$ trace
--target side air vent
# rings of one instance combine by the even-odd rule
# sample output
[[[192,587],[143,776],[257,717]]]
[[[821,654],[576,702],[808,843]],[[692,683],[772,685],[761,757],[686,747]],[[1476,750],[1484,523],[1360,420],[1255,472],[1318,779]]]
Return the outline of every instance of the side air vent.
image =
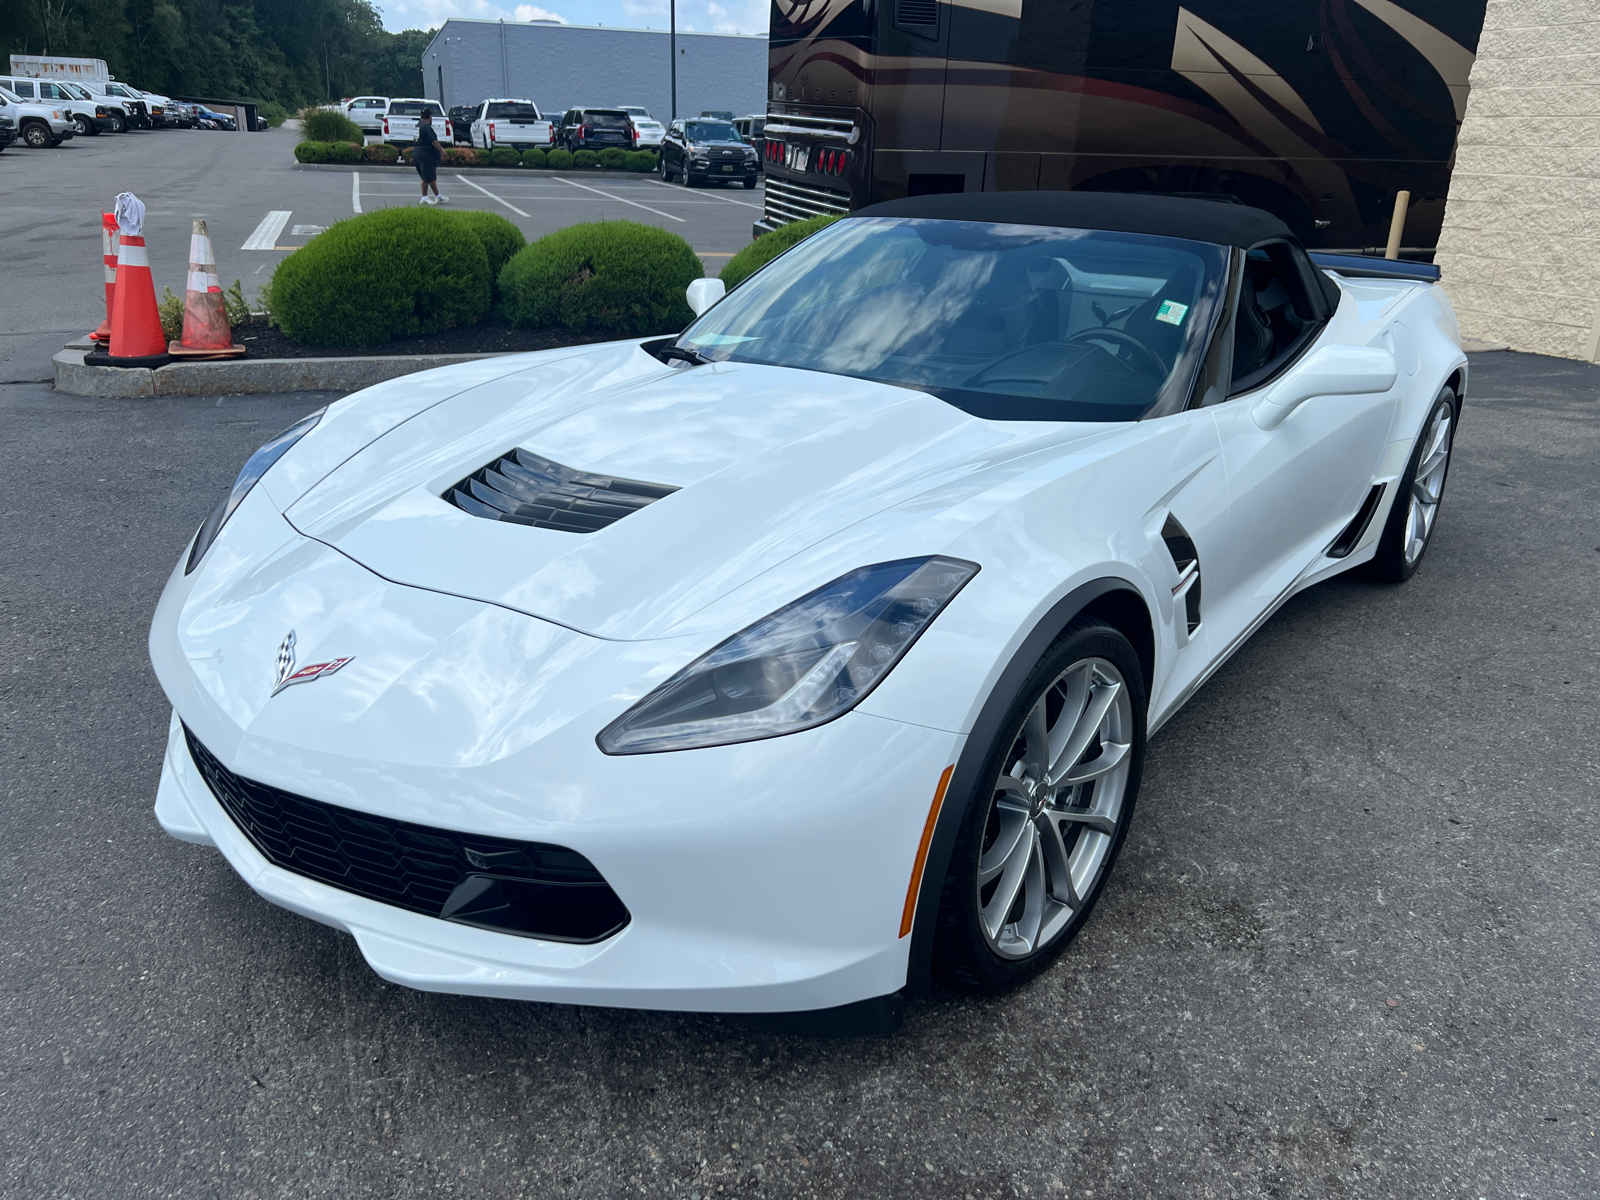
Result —
[[[1377,509],[1386,488],[1386,484],[1378,484],[1371,488],[1361,507],[1350,523],[1335,540],[1327,552],[1327,556],[1333,558],[1342,558],[1349,555],[1364,535]]]
[[[480,517],[575,533],[590,533],[600,530],[679,489],[672,486],[586,473],[554,462],[522,449],[517,449],[483,467],[445,492],[444,499],[464,511]]]
[[[936,27],[938,13],[937,0],[896,0],[896,23],[903,26],[924,27]]]
[[[1201,623],[1202,584],[1198,554],[1193,542],[1182,525],[1169,513],[1162,529],[1162,537],[1178,573],[1178,582],[1171,588],[1174,599],[1183,602],[1185,613],[1185,626],[1181,640],[1185,643],[1198,629]]]

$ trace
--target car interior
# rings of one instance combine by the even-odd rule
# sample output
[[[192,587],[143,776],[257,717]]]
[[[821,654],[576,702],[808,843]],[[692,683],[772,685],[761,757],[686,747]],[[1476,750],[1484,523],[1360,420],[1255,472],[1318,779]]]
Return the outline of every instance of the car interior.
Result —
[[[1309,291],[1308,264],[1286,243],[1271,243],[1248,251],[1235,312],[1231,396],[1257,388],[1289,364],[1315,336],[1333,307]]]

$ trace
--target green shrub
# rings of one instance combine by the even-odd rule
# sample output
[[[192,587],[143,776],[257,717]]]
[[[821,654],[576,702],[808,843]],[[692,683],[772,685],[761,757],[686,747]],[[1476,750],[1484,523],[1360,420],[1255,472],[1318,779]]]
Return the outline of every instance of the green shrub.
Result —
[[[547,164],[550,169],[561,170],[566,170],[571,168],[573,164],[573,154],[565,149],[558,148],[548,151],[547,158]]]
[[[598,162],[601,167],[610,170],[619,170],[623,168],[627,160],[628,152],[619,147],[608,147],[598,153]]]
[[[522,153],[522,163],[524,167],[537,168],[546,168],[548,156],[546,149],[534,148]]]
[[[401,161],[406,165],[412,165],[414,162],[415,146],[409,146],[402,149],[400,155]]]
[[[498,147],[490,151],[489,158],[491,164],[498,167],[517,167],[521,161],[521,155],[517,150],[507,147]]]
[[[491,284],[487,255],[478,237],[461,237],[462,227],[453,217],[430,208],[388,208],[338,222],[280,263],[271,281],[269,304],[273,319],[291,341],[330,346],[373,344],[473,323],[491,307]]]
[[[343,113],[333,109],[308,108],[299,115],[303,136],[309,140],[327,142],[351,142],[359,145],[364,141],[360,128]]]
[[[607,330],[619,335],[659,333],[682,328],[693,317],[685,298],[686,285],[703,274],[702,264],[687,241],[665,230],[629,221],[607,221],[571,226],[548,235],[522,249],[506,265],[499,278],[502,311],[515,325],[539,328],[561,326],[576,332]]]
[[[652,173],[657,169],[658,161],[655,154],[647,150],[629,151],[625,156],[624,166],[626,170],[639,173]]]
[[[578,150],[572,154],[572,167],[577,168],[591,168],[595,166],[600,158],[597,152],[589,150]]]
[[[330,146],[327,142],[313,141],[303,141],[295,146],[294,154],[298,162],[305,163],[320,163],[328,161]]]
[[[378,164],[395,164],[399,158],[399,150],[392,145],[377,143],[363,147],[364,157],[366,161]]]
[[[477,149],[466,147],[444,149],[442,156],[442,165],[456,167],[474,167],[482,164],[484,158]]]
[[[723,267],[719,276],[730,291],[756,271],[789,248],[840,218],[836,216],[820,216],[803,221],[786,224],[760,237],[733,256]]]
[[[167,285],[158,301],[158,314],[164,335],[168,342],[181,340],[185,305],[185,299],[176,294]]]
[[[328,156],[328,162],[349,164],[361,162],[364,158],[362,145],[344,141],[329,143]]]
[[[494,213],[479,210],[447,209],[441,214],[474,235],[485,250],[492,283],[496,283],[505,264],[526,245],[526,240],[516,225],[506,218]],[[494,299],[498,299],[498,291],[496,286]]]
[[[257,109],[257,115],[268,122],[269,127],[276,128],[282,125],[289,115],[288,111],[280,105],[274,102],[246,98],[245,102],[255,104]]]

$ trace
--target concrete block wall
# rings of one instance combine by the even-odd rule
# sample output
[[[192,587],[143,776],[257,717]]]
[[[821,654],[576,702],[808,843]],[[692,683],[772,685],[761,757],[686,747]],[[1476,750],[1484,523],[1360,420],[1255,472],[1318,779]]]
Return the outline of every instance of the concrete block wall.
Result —
[[[1600,3],[1595,0],[1489,0],[1457,152],[1437,255],[1444,286],[1458,312],[1463,336],[1548,354],[1600,361]]]

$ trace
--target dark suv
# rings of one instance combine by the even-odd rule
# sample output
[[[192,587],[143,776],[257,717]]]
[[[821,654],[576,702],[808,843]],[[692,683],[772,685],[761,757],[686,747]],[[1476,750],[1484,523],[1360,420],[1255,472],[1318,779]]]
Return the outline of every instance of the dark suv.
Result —
[[[740,181],[747,190],[756,188],[760,156],[745,142],[731,122],[717,119],[690,118],[673,121],[663,139],[661,150],[661,168],[664,180],[670,182],[681,176],[690,188],[716,182],[725,184]]]
[[[477,106],[459,105],[449,108],[448,113],[452,125],[454,145],[471,145],[471,126],[476,114]]]
[[[556,145],[574,151],[585,149],[598,151],[614,147],[630,151],[636,147],[637,135],[629,115],[623,109],[607,108],[573,108],[564,114],[554,135]]]

